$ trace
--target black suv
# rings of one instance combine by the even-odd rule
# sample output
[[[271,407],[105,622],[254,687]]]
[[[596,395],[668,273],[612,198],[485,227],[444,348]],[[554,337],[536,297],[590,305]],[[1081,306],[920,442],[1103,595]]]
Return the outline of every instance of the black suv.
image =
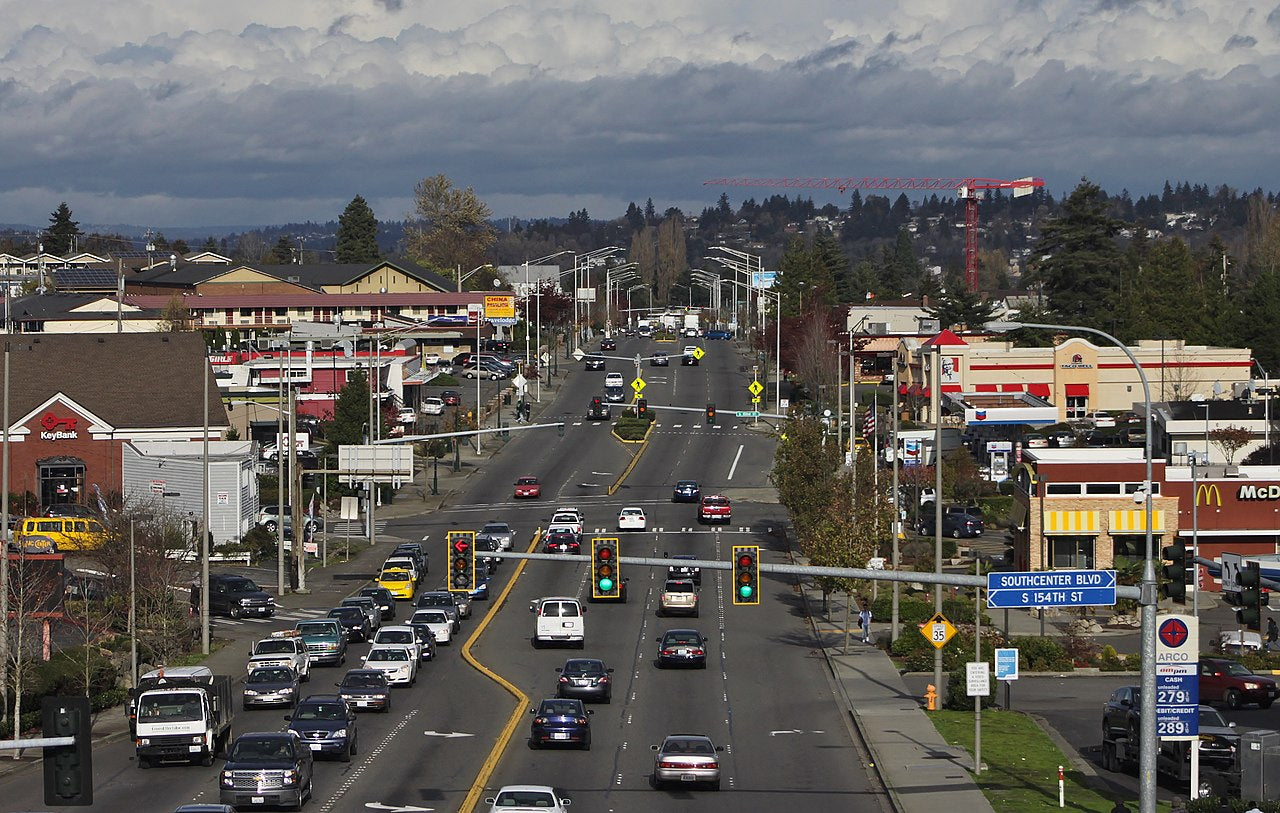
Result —
[[[358,596],[372,598],[380,609],[382,621],[393,620],[396,616],[396,607],[394,597],[388,589],[384,587],[373,586],[361,588]]]
[[[311,750],[294,731],[245,733],[237,737],[229,750],[226,762],[220,776],[220,803],[247,809],[252,804],[300,809],[312,794],[313,759]]]
[[[234,618],[245,616],[272,617],[276,610],[275,599],[259,587],[252,579],[236,574],[209,574],[209,607],[211,615],[224,615]],[[197,612],[200,604],[200,584],[194,583],[191,592],[191,605]]]
[[[601,370],[605,369],[606,361],[602,356],[596,355],[587,355],[584,360],[586,370]]]
[[[611,412],[609,405],[599,396],[594,396],[591,400],[586,415],[587,420],[609,420]]]
[[[355,713],[343,696],[336,695],[311,695],[298,703],[292,715],[285,718],[289,723],[288,730],[296,733],[311,750],[321,754],[336,755],[342,762],[349,762],[351,757],[357,753],[357,726]]]

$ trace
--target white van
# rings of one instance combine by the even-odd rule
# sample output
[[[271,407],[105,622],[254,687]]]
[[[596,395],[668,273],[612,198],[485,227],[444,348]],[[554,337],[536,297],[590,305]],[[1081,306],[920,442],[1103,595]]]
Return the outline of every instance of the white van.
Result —
[[[584,608],[575,597],[544,597],[530,603],[530,612],[536,613],[535,632],[532,640],[535,648],[545,643],[568,643],[581,649],[584,645],[585,639]]]

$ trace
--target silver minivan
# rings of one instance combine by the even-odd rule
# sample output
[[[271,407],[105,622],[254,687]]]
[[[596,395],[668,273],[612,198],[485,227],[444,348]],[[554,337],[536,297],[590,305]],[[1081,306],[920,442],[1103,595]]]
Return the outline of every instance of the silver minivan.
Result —
[[[539,647],[546,643],[566,643],[582,649],[585,639],[584,608],[576,598],[568,597],[545,597],[530,603],[530,611],[535,614],[535,632],[532,640],[534,647]]]

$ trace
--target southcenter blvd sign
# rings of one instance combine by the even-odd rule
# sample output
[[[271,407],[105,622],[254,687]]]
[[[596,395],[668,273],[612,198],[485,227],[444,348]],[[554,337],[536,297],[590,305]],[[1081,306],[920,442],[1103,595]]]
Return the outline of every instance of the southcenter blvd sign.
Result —
[[[1039,572],[994,572],[987,575],[988,608],[1020,608],[1062,606],[1110,606],[1116,603],[1116,570],[1055,570]]]

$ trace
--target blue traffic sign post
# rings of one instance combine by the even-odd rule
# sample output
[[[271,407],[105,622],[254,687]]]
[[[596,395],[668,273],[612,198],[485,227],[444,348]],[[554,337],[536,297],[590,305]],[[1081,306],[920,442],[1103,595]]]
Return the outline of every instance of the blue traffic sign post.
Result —
[[[1019,650],[1015,648],[997,648],[994,652],[994,670],[996,679],[1004,682],[1005,694],[1005,710],[1011,710],[1010,689],[1013,681],[1019,679]]]
[[[987,608],[1005,608],[1112,606],[1116,601],[1116,570],[1055,570],[1039,572],[995,572],[988,574],[987,592],[988,590]]]

